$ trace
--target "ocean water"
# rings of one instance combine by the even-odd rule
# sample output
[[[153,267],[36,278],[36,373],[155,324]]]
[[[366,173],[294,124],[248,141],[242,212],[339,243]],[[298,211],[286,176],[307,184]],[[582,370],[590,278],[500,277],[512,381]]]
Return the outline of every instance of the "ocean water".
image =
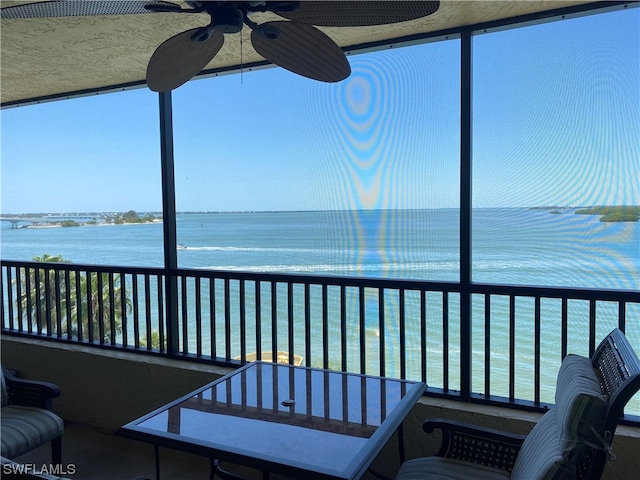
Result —
[[[208,213],[179,214],[177,219],[179,267],[212,269],[448,281],[459,281],[459,212],[452,209],[437,210]],[[546,210],[515,208],[477,210],[473,211],[473,278],[474,282],[609,289],[640,290],[640,222],[604,223],[597,216],[575,214],[571,208],[555,215]],[[9,222],[1,222],[1,258],[5,260],[30,260],[43,254],[62,255],[75,263],[106,265],[161,267],[163,260],[162,224],[92,226],[65,228],[33,228],[11,229]],[[507,298],[494,298],[491,305],[492,357],[492,394],[507,395],[509,307]],[[555,374],[559,365],[561,302],[549,299],[542,302],[542,327],[546,337],[542,347],[543,401],[552,401]],[[533,352],[532,338],[534,311],[533,300],[518,298],[515,305],[517,350],[516,367],[518,378],[532,378]],[[483,372],[484,298],[473,298],[473,352],[474,390],[482,389]],[[588,301],[570,305],[569,320],[570,350],[582,348],[588,335]],[[437,323],[428,327],[427,349],[434,375],[429,384],[442,387],[442,335]],[[419,351],[419,323],[412,316],[420,299],[408,295],[406,301],[409,367],[420,358],[411,358],[411,351]],[[377,293],[367,291],[365,296],[367,325],[366,337],[374,353],[380,334],[378,330]],[[636,305],[627,305],[627,333],[635,344],[640,346],[640,308]],[[456,316],[458,301],[454,294],[450,306],[452,346],[449,353],[452,371],[458,371]],[[598,304],[599,335],[616,326],[617,312],[613,305]],[[441,298],[436,294],[428,294],[429,315],[440,316]],[[390,297],[385,306],[392,332],[396,322],[398,307]],[[516,396],[529,399],[533,382],[525,381],[517,387]],[[388,358],[399,358],[398,347],[391,334],[388,339]],[[348,301],[349,316],[357,317],[357,303]],[[455,375],[449,387],[456,389]]]
[[[459,280],[459,213],[454,209],[436,210],[227,213],[179,214],[177,218],[178,257],[179,267],[377,277],[455,281]],[[481,209],[473,211],[473,280],[478,282],[636,290],[640,290],[640,222],[604,223],[596,215],[578,215],[569,209],[560,214],[552,214],[545,210],[515,209]],[[31,260],[35,256],[60,254],[73,262],[104,265],[162,266],[163,258],[162,224],[154,224],[12,229],[10,222],[1,222],[0,255],[5,260]]]

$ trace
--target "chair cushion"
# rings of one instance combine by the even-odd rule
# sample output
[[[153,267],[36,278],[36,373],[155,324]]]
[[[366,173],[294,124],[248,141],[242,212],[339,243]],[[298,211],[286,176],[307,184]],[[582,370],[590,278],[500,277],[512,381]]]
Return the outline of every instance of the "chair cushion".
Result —
[[[521,448],[511,473],[511,478],[515,480],[543,480],[571,478],[575,478],[574,466],[567,464],[560,447],[559,430],[557,424],[557,411],[553,408],[543,416],[527,436]]]
[[[396,480],[466,480],[470,479],[477,480],[506,480],[510,478],[509,474],[502,470],[456,460],[439,457],[426,457],[422,458],[418,458],[404,462],[396,476]]]
[[[1,394],[1,406],[3,407],[7,405],[8,403],[8,390],[6,384],[5,378],[0,365],[0,372]]]
[[[1,408],[1,455],[11,459],[28,452],[62,435],[64,427],[62,419],[48,410],[32,407],[10,405]]]
[[[555,396],[558,421],[560,447],[563,455],[568,459],[576,455],[580,455],[586,442],[597,444],[598,442],[593,430],[600,431],[606,414],[607,404],[602,392],[599,381],[594,370],[590,359],[577,355],[568,355],[563,361],[558,376]]]
[[[576,466],[590,449],[584,442],[597,443],[590,425],[597,430],[603,421],[607,406],[590,359],[576,355],[569,355],[563,360],[557,379],[555,407],[543,416],[526,438],[517,458],[512,473],[512,478],[527,480],[542,480],[574,478]]]

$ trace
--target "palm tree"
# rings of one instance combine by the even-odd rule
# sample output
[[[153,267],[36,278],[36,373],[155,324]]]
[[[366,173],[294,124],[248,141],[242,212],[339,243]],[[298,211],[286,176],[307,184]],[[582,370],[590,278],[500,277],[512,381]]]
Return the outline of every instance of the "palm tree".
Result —
[[[160,349],[160,336],[159,331],[154,329],[151,333],[151,345],[148,345],[148,338],[145,334],[140,340],[140,347],[149,347],[153,349]],[[164,342],[164,348],[166,349],[167,342],[165,337]]]
[[[58,274],[45,268],[21,269],[21,305],[31,323],[35,325],[40,332],[44,330],[52,335],[61,337],[68,336],[72,338],[108,343],[115,343],[116,335],[122,331],[122,320],[123,312],[132,310],[131,300],[123,283],[123,275],[101,272],[76,272],[72,271],[67,274]],[[35,262],[62,263],[73,263],[59,255],[51,256],[46,254],[41,257],[33,257]]]
[[[66,311],[66,297],[57,298],[56,277],[54,272],[44,268],[32,269],[21,268],[18,273],[20,280],[20,299],[22,311],[26,312],[28,321],[35,326],[39,332],[44,330],[49,331],[56,328],[62,321],[64,316],[62,312]],[[51,263],[71,263],[60,255],[54,256],[45,254],[41,257],[34,256],[32,261]],[[60,278],[60,291],[66,291],[66,278]]]
[[[127,294],[126,289],[123,285],[123,276],[106,273],[88,272],[80,274],[80,289],[76,294],[71,308],[73,325],[71,329],[74,337],[109,343],[115,343],[115,335],[122,332],[122,323],[123,311],[130,312],[132,308],[131,300]],[[123,300],[123,289],[124,291],[124,303]]]

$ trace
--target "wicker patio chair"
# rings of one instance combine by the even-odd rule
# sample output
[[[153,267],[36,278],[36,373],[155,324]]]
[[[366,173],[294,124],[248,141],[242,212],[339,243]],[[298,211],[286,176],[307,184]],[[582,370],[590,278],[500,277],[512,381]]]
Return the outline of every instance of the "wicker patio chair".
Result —
[[[60,393],[59,387],[50,383],[27,380],[18,378],[12,373],[2,367],[1,382],[2,395],[1,400],[1,456],[9,459],[13,459],[51,441],[52,464],[62,464],[61,440],[64,427],[63,420],[53,412],[52,398],[58,397]]]
[[[555,404],[539,421],[527,436],[516,435],[445,420],[427,420],[422,427],[428,434],[439,428],[442,432],[442,443],[436,456],[413,459],[403,463],[395,480],[413,480],[434,478],[487,480],[492,479],[544,480],[569,479],[600,479],[607,460],[614,459],[611,447],[614,434],[625,405],[640,388],[640,361],[622,332],[616,328],[601,342],[591,359],[576,355],[568,355],[563,361],[558,375]]]

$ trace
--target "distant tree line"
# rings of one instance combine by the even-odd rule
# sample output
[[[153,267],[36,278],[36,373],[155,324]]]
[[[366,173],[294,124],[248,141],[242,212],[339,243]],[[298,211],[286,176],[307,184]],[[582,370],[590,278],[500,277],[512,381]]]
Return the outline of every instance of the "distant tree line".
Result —
[[[153,214],[147,214],[141,217],[135,210],[130,210],[124,213],[117,213],[109,215],[105,215],[105,221],[108,223],[120,224],[129,223],[144,223],[153,222],[156,218]]]
[[[577,210],[575,214],[601,215],[600,222],[636,222],[640,220],[640,206],[601,206],[599,207],[595,207]]]
[[[573,213],[583,215],[600,215],[600,222],[636,222],[640,221],[640,206],[621,205],[617,206],[599,206],[579,208]],[[576,208],[567,206],[563,207],[555,206],[544,206],[540,207],[531,207],[530,210],[547,210],[551,214],[561,214]]]

